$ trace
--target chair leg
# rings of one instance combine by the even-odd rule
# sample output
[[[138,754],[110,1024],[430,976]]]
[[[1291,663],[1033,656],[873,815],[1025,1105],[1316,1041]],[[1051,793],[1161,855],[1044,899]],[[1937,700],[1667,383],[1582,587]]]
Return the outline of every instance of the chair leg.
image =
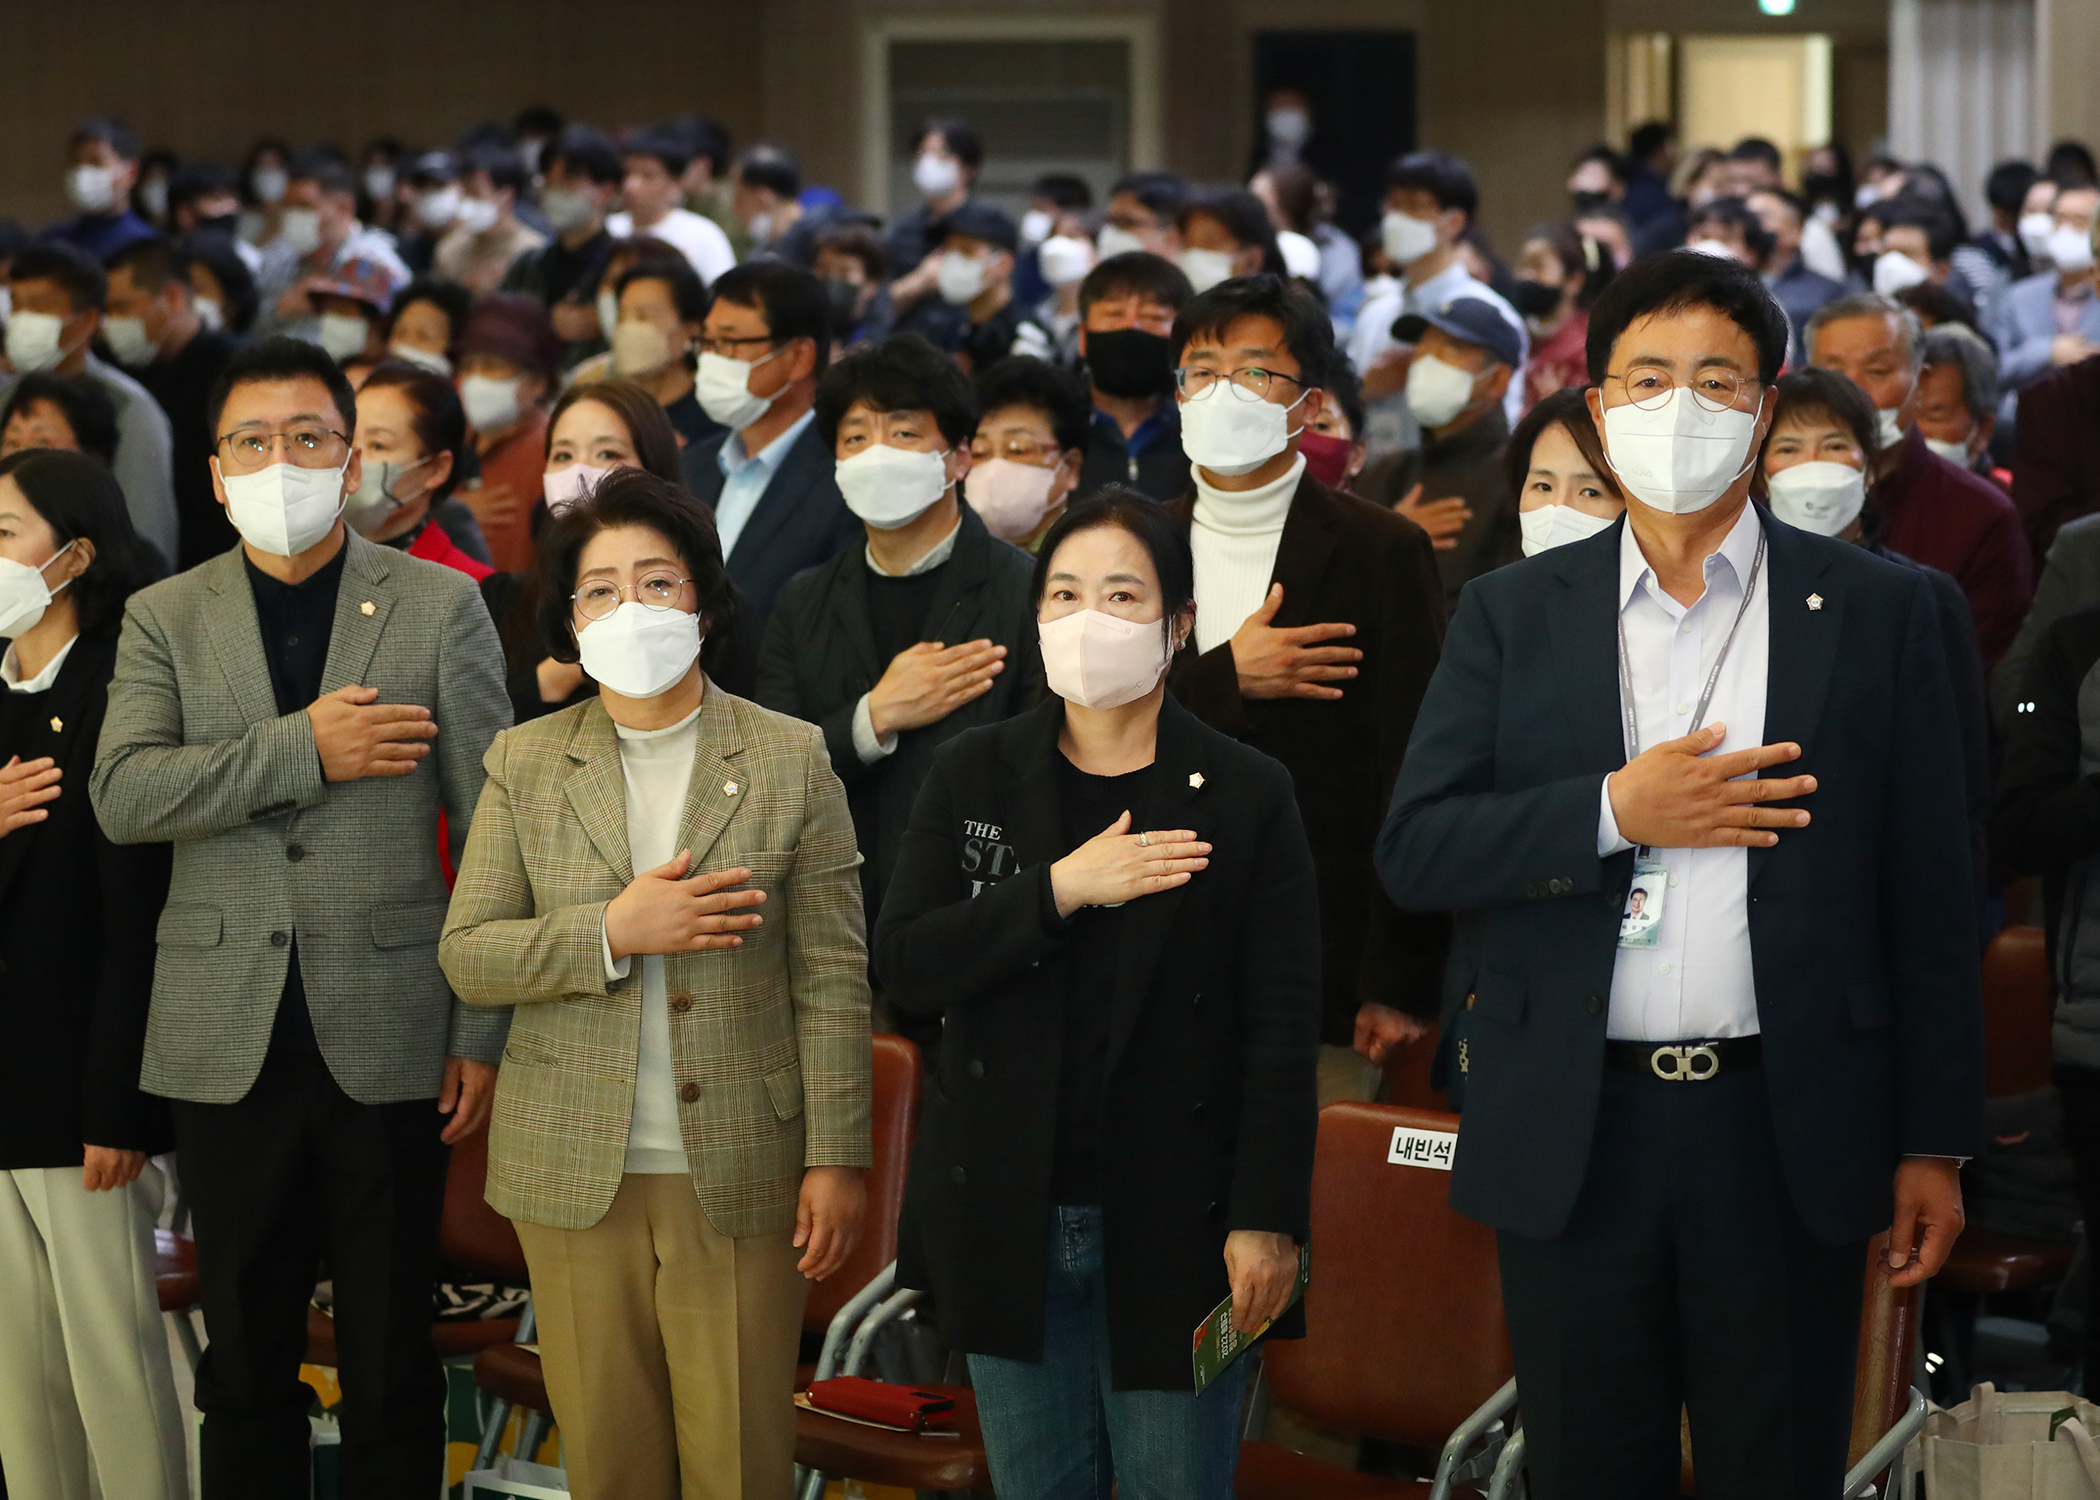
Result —
[[[825,1477],[819,1472],[813,1469],[807,1471],[806,1476],[798,1489],[798,1500],[822,1500],[825,1486]]]
[[[499,1451],[503,1432],[514,1409],[511,1403],[499,1400],[494,1405],[489,1419],[485,1422],[481,1439],[476,1451],[473,1469],[486,1470],[491,1466]]]
[[[538,1451],[544,1442],[551,1419],[541,1412],[533,1411],[526,1414],[519,1441],[516,1456],[529,1462],[536,1462]]]

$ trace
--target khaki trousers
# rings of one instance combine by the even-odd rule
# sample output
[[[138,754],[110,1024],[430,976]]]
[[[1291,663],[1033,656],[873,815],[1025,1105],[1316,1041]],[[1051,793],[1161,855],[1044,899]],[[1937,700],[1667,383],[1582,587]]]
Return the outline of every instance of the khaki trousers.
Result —
[[[794,1376],[808,1283],[799,1275],[791,1232],[734,1239],[715,1230],[700,1206],[687,1175],[626,1174],[604,1219],[585,1230],[563,1230],[515,1221],[531,1276],[541,1356],[571,1490],[581,1500],[787,1500],[791,1492],[795,1439]]]

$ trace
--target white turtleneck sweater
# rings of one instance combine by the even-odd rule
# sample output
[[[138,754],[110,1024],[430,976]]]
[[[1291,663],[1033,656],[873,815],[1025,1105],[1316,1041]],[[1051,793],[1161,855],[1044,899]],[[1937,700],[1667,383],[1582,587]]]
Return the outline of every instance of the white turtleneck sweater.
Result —
[[[1196,490],[1191,531],[1196,603],[1195,638],[1198,652],[1207,652],[1228,640],[1262,603],[1270,587],[1280,539],[1289,507],[1306,464],[1300,455],[1282,476],[1261,488],[1240,492],[1215,490],[1200,467],[1193,468]]]

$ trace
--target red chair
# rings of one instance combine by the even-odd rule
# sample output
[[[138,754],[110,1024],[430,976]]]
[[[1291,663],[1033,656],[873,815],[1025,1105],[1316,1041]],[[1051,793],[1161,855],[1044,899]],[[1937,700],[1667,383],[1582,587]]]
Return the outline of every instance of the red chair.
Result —
[[[1321,1115],[1313,1176],[1312,1279],[1306,1297],[1307,1337],[1262,1345],[1262,1382],[1278,1401],[1324,1427],[1443,1451],[1435,1481],[1402,1481],[1355,1473],[1261,1440],[1243,1441],[1235,1493],[1242,1500],[1444,1500],[1461,1474],[1488,1466],[1485,1455],[1466,1466],[1467,1454],[1513,1406],[1515,1397],[1493,1231],[1449,1208],[1449,1168],[1394,1161],[1396,1141],[1456,1139],[1458,1116],[1418,1109],[1346,1103],[1329,1106]],[[1513,1464],[1494,1463],[1497,1494],[1514,1478]]]
[[[1447,1092],[1435,1087],[1430,1080],[1430,1072],[1440,1041],[1440,1027],[1432,1023],[1420,1038],[1394,1049],[1385,1064],[1386,1082],[1383,1101],[1394,1106],[1449,1113],[1450,1103]]]
[[[186,1359],[194,1373],[201,1358],[201,1349],[192,1318],[201,1298],[194,1240],[190,1234],[178,1231],[155,1229],[154,1272],[160,1311],[174,1315],[175,1329]]]

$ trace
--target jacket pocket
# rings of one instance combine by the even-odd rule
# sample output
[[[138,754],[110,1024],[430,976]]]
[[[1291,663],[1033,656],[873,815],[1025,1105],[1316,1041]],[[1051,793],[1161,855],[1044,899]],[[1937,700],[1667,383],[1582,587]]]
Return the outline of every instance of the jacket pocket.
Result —
[[[439,901],[375,907],[370,910],[371,935],[375,948],[386,949],[438,945],[450,902]]]
[[[765,1076],[763,1081],[777,1117],[782,1120],[789,1120],[801,1115],[804,1110],[803,1080],[800,1065],[796,1062]]]
[[[156,931],[157,942],[164,946],[197,947],[213,947],[221,944],[223,932],[223,917],[219,908],[205,904],[184,903],[170,905],[164,908],[158,920]]]
[[[1526,1017],[1528,985],[1523,976],[1483,968],[1477,973],[1470,1007],[1477,1015],[1511,1025],[1521,1025]]]
[[[1881,986],[1869,984],[1851,984],[1846,987],[1846,1001],[1852,1028],[1858,1031],[1885,1029],[1892,1025],[1892,1016],[1886,992]]]

